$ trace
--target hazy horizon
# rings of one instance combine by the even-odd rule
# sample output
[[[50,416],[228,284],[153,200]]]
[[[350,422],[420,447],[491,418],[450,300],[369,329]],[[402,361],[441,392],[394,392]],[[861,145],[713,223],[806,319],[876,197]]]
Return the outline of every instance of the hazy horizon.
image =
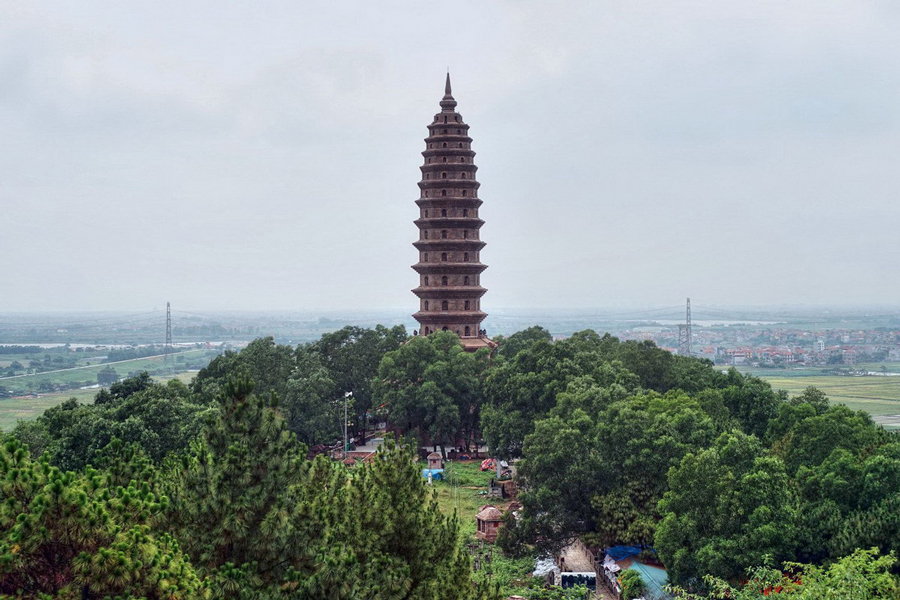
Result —
[[[0,133],[0,184],[3,311],[163,310],[166,302],[199,310],[415,310],[416,200],[426,125],[437,110],[448,65],[460,111],[471,128],[483,204],[484,310],[589,310],[606,307],[675,306],[687,296],[707,306],[896,306],[900,299],[896,262],[900,254],[900,186],[895,167],[900,141],[900,6],[889,2],[672,3],[462,1],[453,5],[454,19],[445,25],[447,6],[395,2],[345,5],[328,2],[220,3],[0,2]]]

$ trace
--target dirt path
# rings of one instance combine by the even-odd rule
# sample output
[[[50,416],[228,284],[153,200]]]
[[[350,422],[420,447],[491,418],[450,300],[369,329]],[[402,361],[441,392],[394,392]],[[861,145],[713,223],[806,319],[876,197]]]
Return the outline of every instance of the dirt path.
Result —
[[[563,550],[562,555],[565,560],[565,564],[568,570],[575,572],[594,572],[593,561],[574,545],[570,545]],[[615,596],[610,593],[605,586],[604,582],[598,580],[595,598],[603,600],[616,600]]]

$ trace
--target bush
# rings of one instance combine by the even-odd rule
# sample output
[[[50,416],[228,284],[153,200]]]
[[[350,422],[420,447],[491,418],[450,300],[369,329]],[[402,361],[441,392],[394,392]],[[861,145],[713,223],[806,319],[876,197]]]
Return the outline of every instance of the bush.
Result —
[[[624,571],[620,577],[620,582],[622,586],[622,596],[624,600],[632,600],[641,597],[645,591],[646,586],[638,571],[630,569]]]

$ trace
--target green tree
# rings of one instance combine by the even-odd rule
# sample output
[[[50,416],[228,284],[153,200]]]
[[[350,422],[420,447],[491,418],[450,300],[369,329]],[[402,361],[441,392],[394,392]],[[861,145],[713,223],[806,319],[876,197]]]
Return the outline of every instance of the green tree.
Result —
[[[281,407],[290,429],[305,443],[311,446],[320,443],[329,443],[342,436],[343,405],[339,402],[335,384],[329,372],[321,363],[320,357],[314,353],[298,353],[297,364],[284,388],[284,395]]]
[[[153,600],[207,598],[204,585],[171,536],[153,534],[152,527],[166,506],[166,500],[155,495],[147,485],[114,486],[103,473],[88,468],[84,474],[62,471],[50,465],[45,457],[33,462],[27,450],[17,440],[9,439],[0,450],[0,596],[23,598],[79,598],[88,600],[112,597]]]
[[[303,354],[314,355],[327,371],[329,378],[335,383],[331,398],[343,398],[346,393],[351,392],[353,396],[354,410],[352,421],[358,438],[362,438],[368,423],[368,415],[373,409],[373,380],[377,375],[380,362],[386,353],[397,350],[408,338],[405,328],[401,325],[390,328],[379,325],[372,329],[349,326],[335,332],[325,334],[317,341],[297,350],[298,357]]]
[[[633,569],[626,569],[619,578],[622,586],[622,596],[623,600],[633,600],[637,598],[642,597],[646,589],[646,586],[639,572]]]
[[[108,386],[119,380],[119,376],[115,369],[111,366],[106,366],[97,373],[97,381],[102,386]]]
[[[896,563],[896,558],[892,555],[879,556],[877,551],[860,549],[827,566],[808,564],[786,563],[783,570],[766,567],[755,567],[748,570],[749,578],[741,585],[736,587],[730,582],[712,577],[706,578],[706,584],[712,591],[707,595],[698,595],[676,590],[678,597],[687,600],[765,600],[775,597],[793,600],[888,600],[900,597],[900,581],[890,572]]]
[[[198,402],[214,405],[223,386],[233,377],[239,374],[256,384],[255,392],[260,395],[266,395],[273,392],[281,396],[288,381],[296,365],[294,348],[288,345],[276,344],[271,336],[255,340],[239,352],[228,351],[212,360],[205,368],[201,369],[190,385]]]
[[[232,569],[252,571],[261,590],[283,584],[291,578],[291,569],[301,571],[312,563],[315,546],[309,536],[304,534],[308,519],[301,519],[295,510],[303,504],[297,494],[302,494],[305,450],[288,430],[284,420],[275,409],[274,395],[268,400],[251,394],[253,383],[241,377],[225,383],[219,398],[219,410],[205,429],[192,454],[185,457],[176,478],[171,481],[168,491],[172,500],[169,513],[170,526],[192,560],[220,581],[232,581],[236,576]]]
[[[51,463],[64,469],[77,470],[97,460],[98,452],[116,438],[128,443],[135,442],[154,460],[159,461],[169,453],[186,449],[198,433],[206,407],[192,403],[193,398],[186,386],[175,379],[163,384],[152,383],[142,375],[113,385],[97,394],[100,402],[93,405],[82,405],[71,399],[46,411],[32,424],[25,422],[19,423],[12,434],[24,442],[34,443],[33,453],[49,452]]]
[[[696,401],[679,392],[670,392],[664,396],[652,392],[631,396],[617,383],[604,389],[582,378],[573,382],[567,391],[559,395],[557,406],[548,418],[536,422],[534,432],[527,437],[519,474],[524,489],[520,496],[525,509],[523,518],[517,528],[522,536],[543,546],[557,547],[578,534],[603,547],[619,543],[652,544],[657,523],[661,516],[656,506],[667,488],[665,474],[689,452],[710,445],[716,434],[715,424]]]
[[[379,450],[372,462],[360,466],[348,476],[349,484],[339,488],[343,492],[333,506],[339,507],[342,514],[330,513],[326,545],[331,560],[342,560],[343,570],[334,572],[324,569],[316,575],[317,589],[311,589],[312,596],[320,598],[331,594],[329,578],[340,578],[344,598],[367,598],[371,597],[425,600],[466,600],[490,593],[476,588],[472,581],[468,554],[460,542],[457,517],[445,517],[439,510],[433,489],[424,483],[413,452],[393,444],[389,439]]]
[[[762,564],[768,556],[779,562],[795,559],[798,533],[797,497],[783,463],[777,458],[765,455],[764,449],[755,437],[737,431],[722,434],[710,448],[686,455],[668,474],[668,488],[658,506],[663,517],[656,530],[655,546],[669,573],[670,580],[681,585],[698,585],[700,576],[707,574],[727,580],[737,579],[750,566]]]
[[[385,355],[380,365],[374,387],[375,401],[387,407],[392,424],[408,431],[418,430],[428,434],[433,443],[442,447],[459,439],[464,440],[467,447],[473,442],[478,429],[482,379],[488,366],[488,353],[486,349],[473,353],[465,352],[456,335],[451,332],[437,332],[428,336],[417,336],[398,349]]]
[[[536,343],[541,341],[549,343],[552,342],[552,336],[549,331],[539,326],[533,326],[524,330],[517,332],[506,338],[499,336],[495,340],[500,344],[497,351],[498,355],[508,359],[512,359],[521,351],[531,347]]]

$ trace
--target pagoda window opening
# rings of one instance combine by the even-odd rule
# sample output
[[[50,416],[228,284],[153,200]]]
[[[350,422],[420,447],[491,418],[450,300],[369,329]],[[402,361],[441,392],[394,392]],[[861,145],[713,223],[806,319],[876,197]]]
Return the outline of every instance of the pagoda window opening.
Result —
[[[443,253],[442,252],[441,257],[442,262],[446,262],[447,260],[447,253]]]
[[[466,285],[466,286],[470,285],[470,278],[469,276],[465,276],[464,279],[464,285]]]
[[[457,129],[457,134],[461,134],[461,129]]]
[[[445,141],[442,145],[443,148],[447,148],[447,144]]]
[[[448,117],[446,115],[443,117],[444,123],[446,123],[448,122]],[[446,133],[446,130],[443,131]]]
[[[448,331],[448,327],[447,326],[443,326],[445,327],[442,327],[442,331]]]
[[[429,310],[429,302],[430,301],[426,300],[424,302],[424,310],[427,311]]]
[[[442,301],[441,307],[442,311],[446,311],[449,310],[449,305],[448,301],[444,300],[446,301]]]
[[[466,310],[470,310],[470,301],[468,300],[466,300],[464,304],[464,309]],[[467,329],[468,331],[468,328]],[[468,336],[468,333],[467,334]]]
[[[430,277],[426,276],[424,278],[424,285],[427,286],[429,285],[429,278]]]
[[[443,286],[447,286],[448,284],[448,280],[447,276],[442,276],[441,285]]]
[[[462,179],[466,179],[466,173],[462,173],[461,176]]]
[[[447,213],[446,209],[441,209],[441,215],[442,217],[446,217],[447,215]]]
[[[442,157],[442,162],[445,163],[447,162],[446,157]]]
[[[468,230],[464,230],[464,239],[468,239]]]
[[[464,254],[464,262],[469,262],[469,253],[467,252],[465,253]],[[426,261],[427,263],[427,258]],[[427,254],[426,255],[427,257]]]
[[[432,148],[432,144],[429,143],[428,146],[429,150],[430,149]]]
[[[428,239],[429,237],[429,235],[428,230],[423,230],[424,239]]]
[[[426,179],[430,179],[430,173],[426,173],[425,178]]]
[[[467,217],[468,215],[468,209],[464,208],[463,211],[463,217]]]
[[[462,190],[462,196],[465,197],[467,196],[467,190]]]
[[[428,216],[428,209],[425,209],[424,212],[424,217],[427,218]]]
[[[442,190],[441,195],[442,197],[446,197],[447,195],[446,190]]]
[[[447,230],[442,230],[441,233],[441,237],[442,239],[446,239],[448,238],[448,234]]]
[[[442,179],[446,179],[447,177],[447,173],[445,172],[443,172],[441,176]]]
[[[448,132],[448,130],[447,129],[443,129],[442,132],[443,134],[447,134]],[[446,122],[447,117],[445,115],[445,124]]]
[[[469,326],[465,326],[464,332],[466,337],[470,336],[471,332],[470,328]]]
[[[456,117],[455,115],[455,121],[458,122],[459,122],[460,118],[458,114]]]
[[[424,253],[423,258],[423,262],[428,262],[428,253]]]
[[[459,143],[459,148],[463,148],[463,146],[464,148],[463,143]]]

